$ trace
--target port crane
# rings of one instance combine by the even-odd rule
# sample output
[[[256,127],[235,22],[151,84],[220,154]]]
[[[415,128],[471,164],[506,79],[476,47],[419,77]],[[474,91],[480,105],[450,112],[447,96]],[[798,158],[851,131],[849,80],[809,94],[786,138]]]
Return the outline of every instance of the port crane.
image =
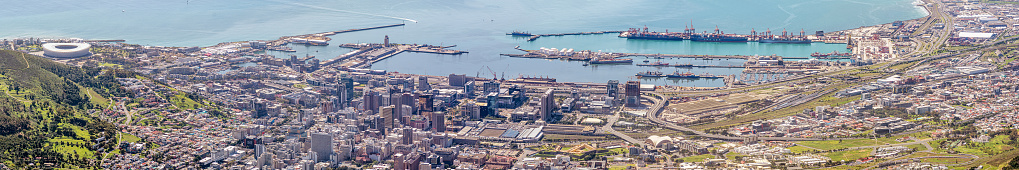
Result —
[[[486,66],[484,66],[478,70],[475,77],[479,77],[480,76],[480,72],[484,70],[485,69],[487,69],[491,74],[492,72],[493,77],[492,80],[498,80],[498,78],[497,73],[493,71],[490,67]]]

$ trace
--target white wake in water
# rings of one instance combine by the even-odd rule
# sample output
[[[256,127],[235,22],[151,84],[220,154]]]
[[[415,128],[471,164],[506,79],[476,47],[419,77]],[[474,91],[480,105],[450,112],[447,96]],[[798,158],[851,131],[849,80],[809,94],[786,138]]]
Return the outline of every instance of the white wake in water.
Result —
[[[353,11],[344,10],[329,8],[310,5],[294,2],[290,2],[290,4],[300,6],[318,9],[331,11],[340,12],[350,13],[364,15],[379,17],[389,18],[407,21],[417,23],[418,21],[411,19],[392,16],[381,15],[377,14],[366,13]],[[276,1],[279,2],[281,1]]]

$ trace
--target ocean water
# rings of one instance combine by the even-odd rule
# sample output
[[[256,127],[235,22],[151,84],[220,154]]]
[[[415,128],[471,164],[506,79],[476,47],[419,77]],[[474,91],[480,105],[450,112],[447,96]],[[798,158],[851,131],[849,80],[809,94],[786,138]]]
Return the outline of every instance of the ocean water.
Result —
[[[407,26],[333,35],[332,46],[319,47],[293,46],[297,55],[313,55],[324,60],[351,51],[334,45],[361,42],[379,43],[388,34],[392,42],[458,46],[454,49],[471,51],[468,55],[455,56],[415,53],[404,53],[375,64],[373,68],[399,72],[432,75],[464,74],[491,77],[490,68],[501,77],[513,78],[519,75],[552,76],[562,81],[581,82],[604,82],[608,80],[637,80],[631,75],[654,68],[621,65],[601,66],[583,66],[580,62],[502,57],[498,54],[521,53],[513,48],[536,49],[541,47],[599,51],[680,54],[701,54],[806,56],[813,52],[845,51],[844,44],[807,44],[709,43],[703,42],[626,40],[611,34],[555,37],[544,37],[532,42],[503,34],[516,30],[538,33],[554,33],[620,30],[645,26],[654,31],[678,31],[691,24],[700,31],[710,31],[717,27],[727,33],[747,34],[751,30],[780,32],[783,28],[796,33],[803,29],[809,34],[819,30],[828,32],[922,17],[927,14],[910,0],[665,0],[607,1],[563,0],[558,1],[402,0],[355,1],[349,0],[278,0],[256,1],[224,0],[187,0],[153,1],[121,0],[95,1],[52,0],[5,2],[5,8],[0,9],[0,37],[72,37],[92,39],[125,39],[129,43],[158,46],[208,46],[222,42],[274,39],[284,36],[402,23]],[[647,83],[689,86],[722,86],[721,81],[701,80],[642,80]],[[741,69],[708,69],[678,70],[670,67],[662,72],[684,71],[718,74],[738,74]],[[737,60],[677,60],[672,62],[725,65],[743,63]]]

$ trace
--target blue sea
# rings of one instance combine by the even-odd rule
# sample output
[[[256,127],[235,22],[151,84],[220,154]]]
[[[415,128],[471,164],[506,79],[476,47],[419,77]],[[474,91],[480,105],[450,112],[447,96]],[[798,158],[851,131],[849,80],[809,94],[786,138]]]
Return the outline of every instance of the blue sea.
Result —
[[[561,0],[554,1],[400,0],[354,1],[350,0],[181,0],[159,1],[117,0],[97,1],[52,0],[48,1],[7,1],[0,13],[0,37],[9,38],[24,37],[106,39],[125,39],[129,43],[157,46],[208,46],[223,42],[275,39],[284,36],[402,23],[407,26],[333,35],[332,46],[320,47],[293,46],[297,55],[314,55],[321,59],[327,59],[351,51],[334,45],[360,42],[379,43],[387,34],[392,42],[458,46],[454,49],[471,51],[468,55],[455,56],[415,53],[404,53],[375,64],[372,68],[398,72],[433,75],[464,74],[491,77],[486,66],[506,78],[514,78],[519,75],[548,76],[571,82],[604,82],[611,79],[626,81],[633,79],[634,73],[655,69],[630,65],[584,66],[580,62],[502,57],[498,54],[510,53],[519,54],[513,47],[518,46],[525,49],[552,48],[614,52],[629,52],[675,54],[776,55],[795,57],[804,57],[814,52],[846,51],[844,44],[776,44],[630,40],[618,38],[612,34],[553,37],[544,37],[532,42],[504,34],[516,30],[540,34],[616,30],[648,26],[653,31],[679,31],[691,24],[700,31],[710,31],[716,27],[727,33],[748,34],[751,29],[794,32],[835,31],[922,17],[928,14],[911,0],[656,0],[610,1]],[[690,86],[723,86],[721,80],[651,80],[645,83]],[[716,68],[685,70],[668,68],[660,70],[669,73],[675,71],[727,75],[740,73],[741,69],[720,69]],[[671,59],[664,62],[699,64],[738,65],[742,60],[709,60]]]

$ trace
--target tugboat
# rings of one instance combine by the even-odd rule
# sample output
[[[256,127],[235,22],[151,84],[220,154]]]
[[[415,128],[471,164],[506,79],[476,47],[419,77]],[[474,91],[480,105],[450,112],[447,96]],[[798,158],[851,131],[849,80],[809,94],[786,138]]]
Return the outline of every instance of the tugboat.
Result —
[[[636,74],[636,76],[641,77],[664,77],[663,73],[659,71],[644,71],[646,72],[641,72]]]

